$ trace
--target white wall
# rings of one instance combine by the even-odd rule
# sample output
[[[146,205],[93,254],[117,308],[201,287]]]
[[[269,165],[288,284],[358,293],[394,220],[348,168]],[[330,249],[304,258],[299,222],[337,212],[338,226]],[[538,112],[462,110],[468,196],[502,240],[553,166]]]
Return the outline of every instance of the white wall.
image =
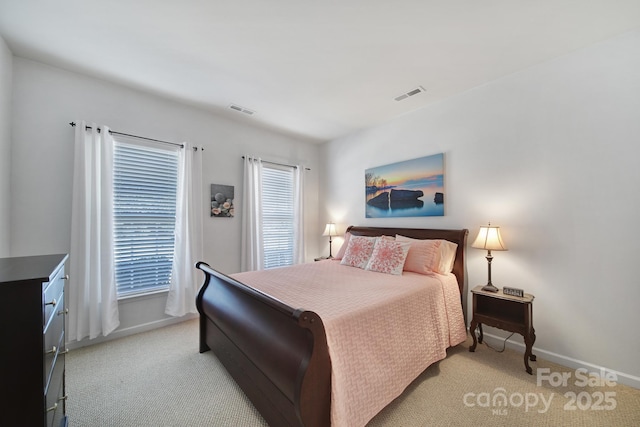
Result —
[[[317,218],[318,206],[318,169],[319,146],[252,126],[249,121],[237,121],[215,115],[208,111],[146,94],[104,81],[73,73],[14,56],[13,61],[13,115],[11,227],[12,256],[68,252],[70,244],[70,212],[72,187],[74,130],[68,122],[82,120],[108,125],[114,130],[169,141],[188,141],[204,147],[203,166],[204,197],[208,206],[210,183],[235,185],[235,218],[204,218],[204,261],[227,274],[240,271],[240,230],[242,207],[242,154],[257,155],[269,160],[293,164],[302,163],[311,168],[306,174],[308,258],[318,256],[317,252],[320,229]],[[140,329],[167,318],[164,314],[165,294],[151,298],[122,301],[120,305],[121,326],[117,332]]]
[[[327,201],[326,214],[344,227],[350,224],[439,228],[470,228],[469,240],[474,239],[480,225],[490,222],[501,227],[509,252],[494,252],[492,275],[494,285],[518,287],[534,295],[534,324],[537,336],[535,348],[539,355],[571,366],[592,365],[622,372],[626,382],[640,388],[640,341],[638,337],[640,283],[635,265],[640,251],[637,222],[640,217],[640,54],[640,30],[608,41],[506,77],[427,108],[403,116],[388,123],[324,145],[322,193]],[[364,219],[364,169],[441,152],[446,154],[446,216],[426,218]],[[469,288],[487,282],[487,268],[484,251],[468,249]],[[496,329],[495,335],[507,336]]]
[[[11,152],[11,125],[12,62],[13,60],[12,54],[0,36],[0,257],[6,257],[10,256],[10,206],[11,202],[10,197],[11,191],[10,184],[11,176],[10,172]]]

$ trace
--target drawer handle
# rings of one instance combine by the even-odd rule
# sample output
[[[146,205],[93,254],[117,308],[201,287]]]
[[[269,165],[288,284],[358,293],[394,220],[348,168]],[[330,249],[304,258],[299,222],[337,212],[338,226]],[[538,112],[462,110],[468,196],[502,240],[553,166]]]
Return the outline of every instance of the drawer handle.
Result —
[[[69,353],[69,349],[67,348],[60,352],[60,354],[65,354]],[[66,396],[65,397],[66,399]]]
[[[58,405],[58,403],[53,403],[55,404],[51,407],[46,409],[46,413],[47,412],[55,411],[57,409]]]
[[[66,395],[62,396],[62,397],[57,400],[59,401],[66,401],[68,399],[68,395]]]
[[[55,353],[57,351],[57,347],[55,346],[53,346],[51,350],[46,351],[46,355],[47,354]]]
[[[64,280],[69,280],[69,275],[67,274],[60,279]]]
[[[45,305],[51,305],[55,307],[57,303],[55,299],[54,299],[50,302],[45,303]]]
[[[69,311],[69,310],[70,309],[64,309],[66,310],[61,310],[57,312],[57,315],[62,315],[60,314],[67,315]]]

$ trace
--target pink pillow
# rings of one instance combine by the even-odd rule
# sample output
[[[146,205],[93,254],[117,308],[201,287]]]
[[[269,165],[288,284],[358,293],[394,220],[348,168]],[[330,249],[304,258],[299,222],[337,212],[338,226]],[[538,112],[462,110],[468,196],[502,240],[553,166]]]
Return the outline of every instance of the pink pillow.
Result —
[[[400,235],[396,235],[396,241],[401,242],[410,242],[411,246],[408,253],[404,266],[404,270],[424,274],[429,274],[439,271],[441,240],[429,240],[413,239]]]
[[[344,241],[342,245],[334,259],[339,260],[343,258],[348,245],[351,234],[352,233],[347,232],[344,237]]]
[[[376,237],[355,236],[351,236],[348,243],[345,253],[340,264],[356,267],[363,269],[367,266],[370,257],[372,253],[376,241]]]
[[[377,239],[372,254],[365,269],[378,272],[396,275],[401,275],[411,244],[410,242],[398,242],[394,240],[383,238]]]

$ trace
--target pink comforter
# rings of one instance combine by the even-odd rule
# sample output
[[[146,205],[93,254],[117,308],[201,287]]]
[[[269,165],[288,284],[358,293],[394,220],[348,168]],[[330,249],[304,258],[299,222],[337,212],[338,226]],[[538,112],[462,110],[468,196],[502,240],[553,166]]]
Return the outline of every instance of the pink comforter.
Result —
[[[431,364],[446,357],[446,349],[465,341],[466,334],[458,286],[454,274],[427,276],[405,271],[401,277],[341,265],[335,259],[318,262],[257,272],[237,273],[233,277],[280,300],[290,306],[316,312],[323,319],[332,365],[331,421],[333,426],[363,426],[383,408],[399,395],[415,378]]]

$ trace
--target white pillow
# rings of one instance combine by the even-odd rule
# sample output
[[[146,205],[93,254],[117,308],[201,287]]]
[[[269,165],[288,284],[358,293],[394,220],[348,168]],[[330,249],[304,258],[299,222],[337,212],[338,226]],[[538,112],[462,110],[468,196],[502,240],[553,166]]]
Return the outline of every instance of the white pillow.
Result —
[[[456,255],[458,244],[454,243],[447,240],[441,240],[440,251],[439,273],[443,274],[447,274],[452,272],[453,267]]]
[[[342,259],[346,251],[351,234],[352,233],[346,232],[344,237],[344,241],[342,245],[334,259],[338,260]]]

